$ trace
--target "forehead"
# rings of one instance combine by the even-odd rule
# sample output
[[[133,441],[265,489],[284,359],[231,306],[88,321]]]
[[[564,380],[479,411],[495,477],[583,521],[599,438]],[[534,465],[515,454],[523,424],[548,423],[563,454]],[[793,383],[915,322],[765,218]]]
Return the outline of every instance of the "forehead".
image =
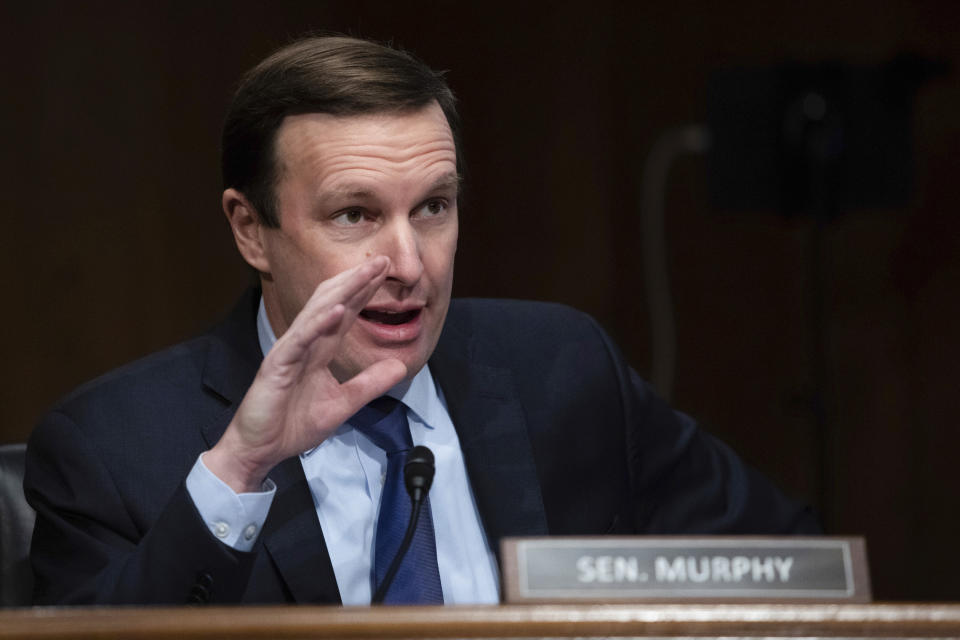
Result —
[[[456,172],[456,153],[452,132],[439,105],[433,103],[419,110],[342,116],[320,113],[312,113],[287,116],[278,130],[275,149],[279,178],[309,178],[321,188],[334,188],[344,180],[395,178],[411,174],[426,177],[430,175]]]

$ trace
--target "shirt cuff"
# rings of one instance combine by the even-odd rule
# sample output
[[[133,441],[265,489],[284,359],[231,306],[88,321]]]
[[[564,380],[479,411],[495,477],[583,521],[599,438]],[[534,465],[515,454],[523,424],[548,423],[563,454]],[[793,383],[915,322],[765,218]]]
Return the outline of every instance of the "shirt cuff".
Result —
[[[205,466],[202,453],[186,478],[186,488],[198,511],[213,535],[225,544],[239,551],[250,552],[265,521],[277,489],[272,480],[264,480],[261,492],[237,494]]]

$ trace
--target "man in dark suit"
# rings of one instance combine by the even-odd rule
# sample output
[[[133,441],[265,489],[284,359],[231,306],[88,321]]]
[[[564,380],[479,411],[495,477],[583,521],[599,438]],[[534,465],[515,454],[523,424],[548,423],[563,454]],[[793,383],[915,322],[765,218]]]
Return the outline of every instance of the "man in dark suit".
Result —
[[[436,566],[445,602],[495,602],[498,596],[494,554],[505,535],[636,533],[791,533],[817,530],[808,512],[791,503],[726,448],[654,397],[592,320],[562,306],[486,301],[449,302],[458,232],[459,143],[453,96],[440,76],[405,53],[350,38],[310,38],[284,48],[253,69],[242,81],[228,115],[223,135],[224,209],[242,256],[260,274],[261,290],[248,293],[224,324],[210,334],[134,363],[80,389],[61,403],[31,436],[25,490],[38,515],[32,553],[39,602],[370,602],[373,532],[388,456],[368,439],[353,414],[385,393],[402,402],[413,443],[428,443],[437,453],[437,480],[427,517],[436,529]]]

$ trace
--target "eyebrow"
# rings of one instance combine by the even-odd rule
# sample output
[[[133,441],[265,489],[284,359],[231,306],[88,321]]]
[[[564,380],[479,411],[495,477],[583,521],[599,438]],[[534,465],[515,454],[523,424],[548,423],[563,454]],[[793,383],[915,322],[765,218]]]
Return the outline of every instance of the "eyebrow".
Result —
[[[462,183],[462,176],[456,172],[450,172],[438,178],[427,191],[433,191],[438,189],[451,188],[451,187],[459,189]]]
[[[345,185],[344,187],[332,190],[325,191],[322,195],[323,199],[363,199],[373,197],[374,193],[372,190],[361,187],[349,185]]]
[[[323,201],[352,200],[361,200],[373,198],[376,195],[374,191],[364,186],[347,184],[339,188],[324,192],[321,197]],[[462,178],[459,173],[451,172],[442,175],[433,182],[425,191],[429,193],[438,190],[453,188],[459,190],[462,183]]]

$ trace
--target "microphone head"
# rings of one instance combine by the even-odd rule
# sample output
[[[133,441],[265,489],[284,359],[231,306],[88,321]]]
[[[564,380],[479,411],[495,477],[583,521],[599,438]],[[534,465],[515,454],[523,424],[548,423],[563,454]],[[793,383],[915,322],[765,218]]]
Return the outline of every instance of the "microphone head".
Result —
[[[431,450],[424,446],[419,445],[410,450],[404,468],[404,478],[406,488],[412,500],[423,500],[430,488],[435,472],[434,456]]]

